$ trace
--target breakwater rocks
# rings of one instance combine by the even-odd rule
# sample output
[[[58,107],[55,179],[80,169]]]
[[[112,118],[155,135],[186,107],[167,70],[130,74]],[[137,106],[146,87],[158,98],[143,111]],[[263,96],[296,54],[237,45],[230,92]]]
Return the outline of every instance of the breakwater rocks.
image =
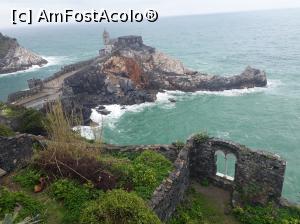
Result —
[[[47,64],[47,60],[46,60],[30,51],[19,45],[16,39],[5,36],[0,33],[0,74],[6,73],[10,73],[18,71],[25,70],[35,65],[41,66]]]

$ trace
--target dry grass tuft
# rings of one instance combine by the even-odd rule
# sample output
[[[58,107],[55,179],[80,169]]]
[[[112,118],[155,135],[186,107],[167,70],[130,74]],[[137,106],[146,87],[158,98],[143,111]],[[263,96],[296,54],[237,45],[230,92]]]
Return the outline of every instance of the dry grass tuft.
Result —
[[[47,142],[47,149],[38,153],[36,161],[36,165],[52,177],[60,177],[76,179],[82,182],[91,182],[97,187],[105,190],[113,188],[115,184],[115,180],[113,176],[105,170],[103,165],[99,162],[101,141],[100,137],[95,141],[98,143],[92,144],[83,139],[78,132],[73,131],[72,126],[74,123],[81,124],[80,119],[74,119],[73,115],[68,115],[64,113],[62,105],[59,101],[49,106],[49,111],[47,117],[47,121],[46,128],[48,133],[49,139]]]

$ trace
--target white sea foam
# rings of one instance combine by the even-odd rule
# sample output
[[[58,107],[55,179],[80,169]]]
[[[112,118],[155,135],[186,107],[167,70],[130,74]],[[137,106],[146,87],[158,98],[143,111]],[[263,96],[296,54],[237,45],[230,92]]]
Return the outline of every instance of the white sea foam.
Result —
[[[95,127],[87,126],[77,126],[73,128],[73,130],[79,132],[81,136],[87,139],[91,140],[96,138],[99,133],[101,133],[101,127],[99,126]]]
[[[158,97],[156,101],[152,103],[144,103],[136,105],[128,105],[124,106],[115,104],[111,105],[104,105],[106,109],[111,113],[107,115],[103,115],[97,112],[96,108],[92,110],[91,116],[91,120],[99,125],[98,128],[102,125],[107,126],[113,130],[117,121],[126,113],[135,113],[140,112],[149,107],[158,106],[165,109],[170,109],[175,108],[176,104],[169,101],[170,98],[174,99],[177,101],[183,100],[192,97],[198,97],[202,95],[213,95],[227,97],[234,97],[241,96],[246,94],[250,94],[264,92],[273,89],[282,84],[279,80],[269,80],[267,87],[257,87],[249,89],[234,90],[216,91],[199,91],[192,93],[188,93],[180,91],[171,91],[159,92],[156,97]],[[81,135],[89,139],[92,139],[95,131],[92,130],[95,129],[88,126],[83,126],[81,129]]]
[[[29,68],[25,70],[18,71],[10,73],[0,74],[0,78],[3,77],[12,75],[16,75],[26,73],[33,72],[39,70],[39,69],[55,65],[59,64],[67,57],[61,56],[42,56],[44,59],[48,61],[48,63],[42,66],[34,65]]]

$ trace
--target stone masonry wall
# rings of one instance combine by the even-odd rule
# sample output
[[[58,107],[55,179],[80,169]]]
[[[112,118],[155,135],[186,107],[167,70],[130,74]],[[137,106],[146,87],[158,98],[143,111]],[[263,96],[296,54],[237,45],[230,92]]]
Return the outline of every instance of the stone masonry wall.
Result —
[[[1,137],[0,135],[0,168],[6,171],[6,172],[10,172],[17,168],[19,168],[24,167],[31,158],[33,153],[33,148],[32,150],[33,143],[37,141],[35,141],[33,136],[31,135],[25,134],[21,134],[14,137]]]
[[[189,153],[187,148],[183,148],[179,153],[177,158],[174,163],[175,169],[163,182],[154,192],[152,198],[149,203],[150,206],[162,221],[165,221],[169,219],[175,210],[177,205],[180,203],[184,196],[186,190],[189,184]]]
[[[233,193],[233,203],[241,204],[246,201],[256,203],[265,204],[271,200],[279,202],[283,186],[284,176],[286,166],[286,162],[277,155],[259,151],[253,151],[241,145],[231,142],[218,139],[211,139],[204,143],[198,145],[192,138],[189,140],[190,154],[190,169],[191,177],[200,180],[208,179],[216,185],[232,191]],[[218,151],[222,151],[225,155],[229,153],[235,155],[236,159],[235,172],[234,180],[230,180],[216,175],[217,168],[216,163],[216,158],[215,153]]]

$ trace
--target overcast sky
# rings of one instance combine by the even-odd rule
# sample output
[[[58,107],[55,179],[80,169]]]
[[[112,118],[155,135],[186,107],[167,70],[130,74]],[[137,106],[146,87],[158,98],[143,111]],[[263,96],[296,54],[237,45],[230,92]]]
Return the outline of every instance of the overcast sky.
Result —
[[[58,11],[64,9],[86,10],[93,9],[100,9],[104,8],[117,11],[131,9],[140,10],[153,9],[158,11],[160,17],[165,16],[184,15],[223,12],[243,11],[247,11],[269,9],[294,8],[300,8],[300,0],[105,0],[107,1],[101,0],[0,0],[0,28],[3,27],[11,26],[11,19],[12,9],[20,9],[27,8],[32,9],[35,11],[42,9]]]

